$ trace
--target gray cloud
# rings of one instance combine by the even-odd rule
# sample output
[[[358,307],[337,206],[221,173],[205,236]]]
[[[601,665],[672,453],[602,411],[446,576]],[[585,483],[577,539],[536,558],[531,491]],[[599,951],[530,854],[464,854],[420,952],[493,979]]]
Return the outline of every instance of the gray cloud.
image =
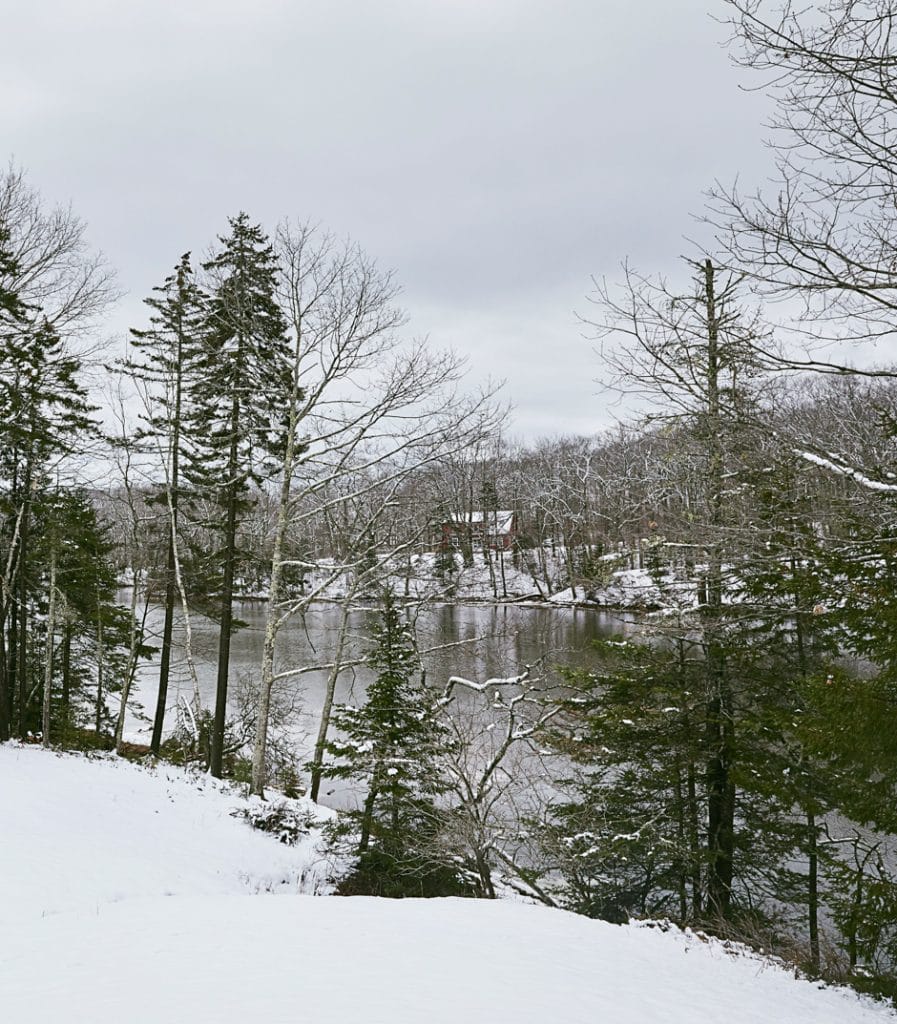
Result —
[[[356,239],[385,266],[395,268],[415,332],[469,353],[473,377],[504,376],[517,409],[516,430],[528,436],[598,427],[609,415],[590,378],[599,371],[572,313],[584,307],[590,274],[612,274],[627,254],[643,269],[672,271],[706,187],[716,178],[758,181],[769,166],[761,141],[762,96],[744,93],[721,45],[727,32],[706,14],[714,0],[599,0],[428,0],[283,2],[70,0],[63,4],[22,6],[5,13],[4,32],[10,43],[0,75],[0,125],[5,143],[48,199],[67,201],[89,222],[91,241],[106,252],[130,294],[113,318],[117,330],[141,321],[140,302],[186,248],[201,252],[239,208],[271,227],[284,215],[305,217]]]

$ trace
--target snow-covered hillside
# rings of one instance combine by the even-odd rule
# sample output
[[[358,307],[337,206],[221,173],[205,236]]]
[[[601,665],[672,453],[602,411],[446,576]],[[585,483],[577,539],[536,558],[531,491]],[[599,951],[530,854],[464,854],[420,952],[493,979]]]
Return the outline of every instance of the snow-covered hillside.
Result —
[[[260,892],[295,892],[299,886],[313,890],[327,870],[310,841],[292,848],[232,817],[248,804],[226,786],[207,776],[194,776],[165,764],[152,772],[112,757],[94,758],[53,754],[36,747],[0,744],[0,819],[5,837],[0,854],[0,909],[16,918],[43,917],[65,911],[96,912],[97,907],[134,897],[242,894]]]
[[[849,992],[819,989],[756,957],[734,955],[721,945],[674,931],[614,926],[537,906],[458,900],[394,901],[294,895],[301,888],[314,888],[320,865],[313,840],[288,848],[230,815],[244,801],[208,780],[197,783],[171,768],[152,772],[109,760],[86,760],[8,744],[0,746],[0,813],[4,828],[0,859],[0,982],[2,1019],[24,1024],[126,1020],[131,1024],[313,1021],[318,1024],[363,1020],[368,1024],[547,1024],[725,1021],[729,1024],[873,1024],[897,1017]]]
[[[475,552],[472,565],[466,566],[458,552],[448,556],[453,569],[447,573],[444,561],[434,552],[414,554],[390,569],[384,579],[397,595],[417,599],[468,601],[545,601],[564,606],[586,605],[635,609],[675,606],[693,606],[697,599],[695,585],[668,573],[663,577],[664,593],[649,570],[628,567],[628,557],[625,553],[602,556],[598,561],[604,565],[601,582],[594,580],[589,585],[579,584],[575,591],[570,588],[566,551],[562,546],[551,549],[526,550],[517,555],[492,553],[488,561],[481,550]],[[334,559],[323,559],[305,573],[306,591],[319,600],[343,600],[350,588],[349,576],[338,571]],[[264,581],[244,582],[246,595],[264,599],[267,593]]]

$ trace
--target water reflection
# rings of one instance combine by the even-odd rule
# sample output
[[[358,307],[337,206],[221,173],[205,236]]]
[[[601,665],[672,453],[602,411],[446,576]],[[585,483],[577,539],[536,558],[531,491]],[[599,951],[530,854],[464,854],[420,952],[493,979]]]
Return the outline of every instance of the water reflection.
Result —
[[[424,655],[427,683],[442,688],[452,674],[476,680],[513,675],[541,661],[549,672],[557,665],[587,667],[592,640],[632,629],[631,617],[600,610],[498,605],[468,605],[442,604],[420,610],[415,627],[420,648],[430,652]],[[332,659],[341,623],[341,610],[335,605],[319,604],[283,627],[278,637],[276,670],[280,672],[327,663]],[[235,613],[246,625],[233,636],[231,651],[231,692],[236,700],[240,679],[258,678],[264,635],[265,605],[256,601],[235,605]],[[301,699],[298,744],[303,758],[310,751],[323,700],[327,671],[308,671],[279,683],[282,696]],[[194,654],[202,703],[210,708],[214,701],[218,625],[202,616],[191,616]],[[350,614],[351,643],[346,658],[361,657],[377,614],[376,608],[359,608]],[[179,647],[172,662],[169,702],[174,705],[180,695],[190,699],[193,690],[183,658],[183,624],[179,622],[177,633]],[[368,669],[361,664],[341,673],[335,697],[338,702],[361,700],[370,677]],[[136,697],[149,714],[154,709],[158,685],[158,658],[141,666]],[[151,608],[147,628],[158,636],[162,626],[162,609]]]

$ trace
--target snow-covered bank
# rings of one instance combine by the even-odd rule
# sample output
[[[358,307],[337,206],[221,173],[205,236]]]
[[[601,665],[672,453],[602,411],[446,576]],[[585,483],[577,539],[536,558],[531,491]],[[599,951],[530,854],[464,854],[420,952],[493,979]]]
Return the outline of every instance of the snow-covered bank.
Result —
[[[597,559],[603,567],[600,579],[570,587],[566,553],[562,547],[551,551],[523,551],[516,554],[475,552],[472,565],[465,565],[460,554],[442,555],[432,552],[413,554],[398,564],[390,563],[385,580],[396,595],[414,600],[421,599],[462,603],[520,603],[577,607],[600,607],[639,610],[666,606],[673,599],[677,605],[692,605],[698,600],[694,584],[667,574],[663,579],[663,594],[655,576],[648,569],[628,568],[629,556],[625,554],[610,554]],[[305,573],[304,593],[321,602],[342,601],[352,590],[349,575],[338,570],[333,559],[323,559]],[[265,601],[268,593],[263,581],[250,585],[243,581],[242,594],[244,599]]]
[[[503,902],[313,898],[192,897],[174,901],[148,901],[104,907],[97,914],[36,922],[16,934],[13,955],[0,970],[5,1015],[19,1024],[127,1020],[133,1024],[239,1022],[342,1024],[359,1019],[371,1024],[579,1024],[646,1024],[692,1024],[697,1018],[741,1024],[875,1024],[891,1015],[847,993],[823,990],[754,959],[728,956],[721,947],[645,929],[618,927],[561,912]],[[38,985],[32,971],[45,969],[50,983]]]
[[[0,905],[4,916],[21,919],[71,911],[96,912],[98,907],[130,898],[314,890],[328,873],[315,845],[315,833],[294,847],[285,846],[234,815],[251,804],[230,787],[204,775],[195,775],[165,764],[152,771],[116,758],[56,754],[34,747],[0,743],[0,817],[4,837],[0,859]]]
[[[567,588],[551,595],[547,600],[551,604],[562,606],[592,606],[633,610],[671,607],[694,607],[698,601],[694,583],[667,575],[662,579],[663,587],[647,569],[622,569],[611,573],[606,583],[585,588]]]
[[[137,1024],[244,1024],[249,1021],[337,1024],[362,1019],[369,1024],[580,1024],[692,1023],[699,1018],[735,1024],[870,1024],[897,1019],[892,1013],[847,991],[823,990],[758,957],[736,955],[721,944],[671,930],[614,926],[557,911],[515,903],[459,900],[385,900],[298,896],[318,858],[312,839],[293,848],[252,830],[230,813],[246,804],[225,786],[166,767],[151,772],[111,759],[89,759],[0,744],[0,811],[5,831],[0,853],[0,990],[3,994],[2,1019],[24,1024],[90,1024],[121,1019]]]

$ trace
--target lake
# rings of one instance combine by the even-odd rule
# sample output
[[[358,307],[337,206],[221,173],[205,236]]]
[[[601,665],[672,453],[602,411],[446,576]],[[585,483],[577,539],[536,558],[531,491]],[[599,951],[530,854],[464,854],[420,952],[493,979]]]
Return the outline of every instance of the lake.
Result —
[[[518,675],[526,665],[542,665],[533,672],[544,671],[557,680],[556,666],[588,667],[591,641],[632,629],[632,615],[596,609],[555,608],[542,606],[437,604],[419,611],[415,631],[424,660],[427,683],[442,690],[450,676],[457,675],[480,682],[488,678]],[[277,649],[277,672],[331,661],[342,618],[338,605],[321,603],[310,608],[304,618],[295,618],[280,630]],[[242,681],[258,679],[262,651],[266,605],[261,602],[237,602],[234,614],[247,624],[232,637],[230,694],[232,709],[237,707]],[[327,671],[311,671],[279,683],[279,700],[298,705],[293,728],[300,757],[304,759],[311,753],[325,691]],[[191,614],[194,653],[201,697],[206,708],[214,705],[218,629],[214,621]],[[152,716],[158,690],[158,657],[140,666],[134,698]],[[358,608],[350,614],[351,652],[345,657],[360,656],[377,617],[376,608]],[[371,672],[365,665],[343,671],[337,687],[336,702],[361,700]],[[168,707],[175,705],[179,695],[191,699],[192,686],[180,646],[173,657]],[[162,631],[162,608],[151,607],[147,624],[151,639]],[[132,720],[128,732],[148,741],[149,727]],[[170,711],[166,726],[174,725],[174,714]],[[182,628],[175,635],[182,642]]]

